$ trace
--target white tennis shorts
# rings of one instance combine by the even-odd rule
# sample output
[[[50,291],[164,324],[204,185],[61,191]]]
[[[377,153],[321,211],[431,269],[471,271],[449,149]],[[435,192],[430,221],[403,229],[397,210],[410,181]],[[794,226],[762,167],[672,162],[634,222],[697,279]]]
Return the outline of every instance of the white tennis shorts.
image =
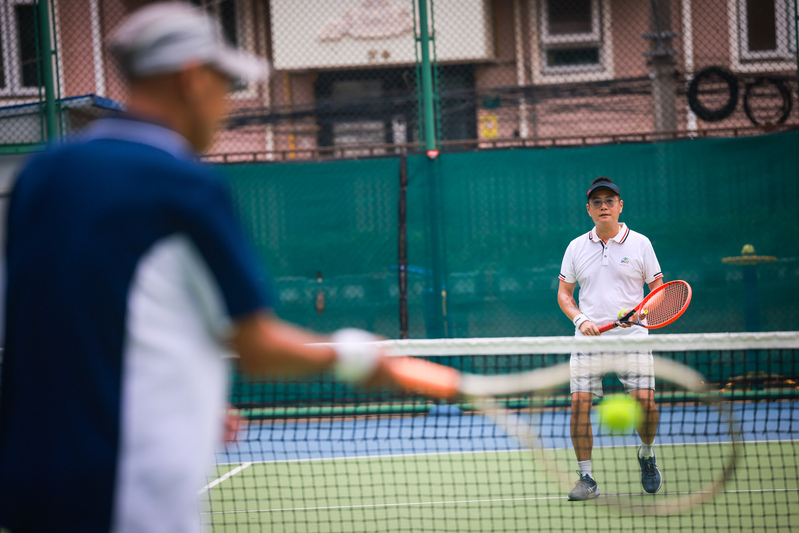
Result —
[[[618,378],[624,386],[625,392],[643,389],[655,389],[654,365],[652,351],[642,351],[620,354],[601,354],[595,353],[589,354],[577,352],[572,353],[570,360],[570,392],[589,392],[599,397],[603,397],[602,380],[604,376],[600,369],[600,362],[602,357],[622,357],[622,362],[619,366],[626,370],[617,373]]]

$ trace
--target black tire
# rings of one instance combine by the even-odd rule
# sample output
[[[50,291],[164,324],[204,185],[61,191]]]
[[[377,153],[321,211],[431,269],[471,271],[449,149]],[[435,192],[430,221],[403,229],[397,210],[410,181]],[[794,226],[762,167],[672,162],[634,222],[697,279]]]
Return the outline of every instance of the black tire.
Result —
[[[750,100],[752,93],[752,89],[769,84],[774,85],[777,89],[781,97],[782,101],[780,109],[780,114],[776,121],[773,125],[783,124],[787,120],[792,108],[792,97],[791,92],[785,82],[779,79],[767,77],[759,77],[753,82],[746,85],[743,102],[744,111],[751,122],[755,125],[761,126],[766,125],[756,117],[751,107]]]
[[[739,91],[737,79],[733,73],[721,67],[709,67],[697,73],[689,85],[687,93],[687,98],[690,109],[701,119],[707,122],[714,122],[722,120],[730,116],[734,111],[738,103]],[[715,109],[711,109],[705,106],[698,98],[698,92],[700,83],[704,80],[713,77],[719,77],[725,82],[728,88],[728,99],[724,105]]]

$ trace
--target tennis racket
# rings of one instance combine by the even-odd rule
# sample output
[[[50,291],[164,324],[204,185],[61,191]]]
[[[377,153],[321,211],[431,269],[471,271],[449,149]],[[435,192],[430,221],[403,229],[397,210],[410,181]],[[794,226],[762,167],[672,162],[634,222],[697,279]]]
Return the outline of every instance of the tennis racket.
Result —
[[[599,327],[599,332],[603,333],[620,326],[630,324],[652,329],[663,327],[673,322],[684,313],[691,301],[692,293],[690,285],[684,281],[672,281],[660,286],[652,291],[633,309],[616,321]],[[637,313],[639,321],[631,321],[630,318]]]
[[[557,458],[554,451],[544,447],[537,434],[540,427],[532,407],[526,415],[506,407],[502,397],[530,397],[532,406],[537,396],[541,405],[547,393],[567,385],[570,378],[569,362],[521,373],[498,375],[477,375],[459,372],[453,368],[411,357],[395,357],[390,359],[390,365],[396,381],[405,390],[435,398],[467,402],[480,414],[489,418],[508,435],[533,452],[535,460],[544,465],[552,480],[557,481],[565,495],[574,483],[573,468],[568,468],[562,459]],[[700,373],[676,361],[654,356],[654,372],[660,383],[669,382],[693,402],[704,405],[705,412],[724,429],[720,434],[725,446],[724,451],[714,450],[719,463],[705,473],[703,479],[692,473],[691,487],[673,492],[662,492],[653,497],[639,493],[610,495],[604,494],[592,503],[611,507],[628,514],[667,515],[682,513],[706,502],[721,490],[734,471],[737,458],[741,453],[736,423],[731,412],[719,398],[708,390]],[[610,354],[601,358],[595,370],[602,373],[623,371],[630,362],[622,355]],[[552,409],[544,407],[539,411],[544,415]]]

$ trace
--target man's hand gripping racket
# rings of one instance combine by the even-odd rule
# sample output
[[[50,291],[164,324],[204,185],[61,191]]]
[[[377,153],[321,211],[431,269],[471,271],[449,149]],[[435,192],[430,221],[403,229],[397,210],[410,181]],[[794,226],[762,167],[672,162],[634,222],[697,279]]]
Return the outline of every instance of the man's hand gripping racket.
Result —
[[[635,325],[651,329],[660,328],[672,323],[684,313],[691,301],[692,293],[690,285],[684,281],[672,281],[655,289],[640,302],[637,306],[615,321],[599,327],[600,334],[620,326]],[[638,318],[632,321],[631,318]]]

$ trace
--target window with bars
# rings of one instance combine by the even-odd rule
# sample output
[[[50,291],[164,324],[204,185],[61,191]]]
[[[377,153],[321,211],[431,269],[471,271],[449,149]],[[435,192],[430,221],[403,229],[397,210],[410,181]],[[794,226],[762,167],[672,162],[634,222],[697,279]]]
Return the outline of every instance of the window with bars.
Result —
[[[219,22],[222,30],[223,36],[227,42],[237,47],[242,45],[237,16],[238,18],[237,0],[190,0],[194,5],[204,8],[207,12],[215,17]]]
[[[41,58],[38,52],[37,40],[38,36],[36,7],[32,0],[6,0],[0,4],[0,94],[9,95],[22,95],[35,93],[40,85],[41,69]]]
[[[253,20],[252,5],[248,0],[191,0],[191,3],[204,9],[219,22],[222,38],[233,47],[256,53],[253,37],[255,20]],[[254,84],[238,83],[232,94],[235,98],[249,98],[253,96]]]
[[[795,36],[795,28],[793,18],[793,3],[787,0],[739,0],[739,20],[741,35],[741,58],[745,60],[780,59],[790,59],[796,51]]]
[[[593,70],[602,68],[602,41],[600,0],[544,0],[539,3],[540,21],[540,34],[543,72],[571,72],[583,70]]]

